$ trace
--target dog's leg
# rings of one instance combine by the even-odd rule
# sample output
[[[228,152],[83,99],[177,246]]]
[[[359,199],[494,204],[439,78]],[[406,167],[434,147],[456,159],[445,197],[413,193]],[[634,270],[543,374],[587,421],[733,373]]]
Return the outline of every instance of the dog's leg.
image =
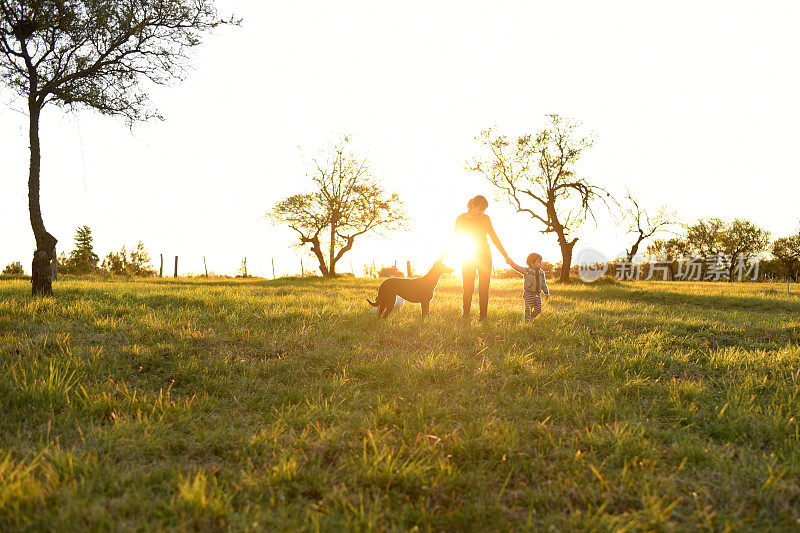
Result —
[[[387,319],[389,315],[393,309],[395,304],[395,300],[393,299],[387,303],[386,306],[386,310],[384,315],[382,316]]]
[[[429,307],[430,301],[424,301],[422,302],[421,303],[421,307],[422,317],[423,319],[428,315],[429,311]]]

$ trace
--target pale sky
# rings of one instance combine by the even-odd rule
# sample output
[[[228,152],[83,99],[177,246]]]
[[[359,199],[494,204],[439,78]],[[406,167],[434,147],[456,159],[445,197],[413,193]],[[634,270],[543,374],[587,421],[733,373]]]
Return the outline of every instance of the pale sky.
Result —
[[[180,255],[180,273],[202,273],[204,254],[211,272],[234,274],[245,255],[251,274],[270,276],[273,257],[278,275],[299,272],[301,254],[307,269],[315,265],[310,256],[291,248],[292,232],[271,226],[262,218],[276,201],[307,188],[310,158],[348,132],[387,189],[400,193],[414,222],[409,233],[361,240],[339,265],[340,272],[374,261],[379,265],[410,260],[422,271],[440,252],[458,214],[474,194],[486,194],[496,231],[516,261],[535,250],[554,262],[561,258],[553,235],[541,235],[536,224],[496,200],[484,178],[465,171],[465,162],[477,153],[476,134],[492,124],[509,135],[533,132],[544,124],[544,114],[554,112],[580,120],[598,138],[579,170],[621,197],[630,186],[649,208],[669,204],[688,222],[702,216],[747,217],[779,237],[798,227],[798,146],[800,139],[799,3],[793,2],[432,2],[218,1],[219,11],[244,17],[243,27],[218,30],[194,54],[194,70],[185,82],[152,91],[153,101],[167,120],[126,128],[124,122],[85,111],[69,115],[54,107],[45,108],[42,124],[42,206],[46,228],[60,240],[59,250],[71,250],[75,227],[90,225],[99,256],[142,239],[157,264],[161,252],[170,273],[174,255]],[[34,243],[27,210],[28,141],[24,101],[5,88],[0,89],[0,159],[2,163],[0,266],[19,259],[29,272]],[[598,225],[586,224],[576,249],[591,245],[614,255],[628,244],[603,212]]]

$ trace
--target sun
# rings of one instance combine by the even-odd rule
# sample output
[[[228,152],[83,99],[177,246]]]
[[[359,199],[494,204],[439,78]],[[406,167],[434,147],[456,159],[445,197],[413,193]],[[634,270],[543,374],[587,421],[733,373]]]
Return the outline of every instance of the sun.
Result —
[[[443,261],[447,266],[455,267],[475,259],[476,249],[474,241],[466,235],[462,234],[457,234],[451,242]]]

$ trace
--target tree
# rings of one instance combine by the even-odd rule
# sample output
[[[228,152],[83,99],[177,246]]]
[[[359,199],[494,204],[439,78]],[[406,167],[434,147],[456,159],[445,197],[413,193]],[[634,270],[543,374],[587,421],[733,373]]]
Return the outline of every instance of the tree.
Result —
[[[492,128],[482,131],[476,140],[480,142],[485,159],[475,158],[468,165],[469,170],[481,173],[519,213],[526,213],[544,226],[542,233],[555,233],[562,255],[561,281],[567,281],[570,274],[573,250],[578,238],[572,236],[589,215],[594,218],[593,205],[598,200],[604,201],[612,196],[602,188],[593,184],[586,178],[578,175],[576,165],[585,151],[593,145],[593,139],[579,135],[580,123],[554,114],[549,114],[546,126],[533,135],[525,134],[512,141]]]
[[[150,277],[155,275],[156,271],[150,265],[151,258],[142,241],[139,241],[135,247],[129,253],[124,245],[119,252],[110,252],[103,261],[101,268],[111,275],[115,275],[131,277]]]
[[[74,240],[75,242],[75,249],[70,252],[69,263],[75,273],[82,274],[90,273],[98,266],[99,258],[93,249],[93,236],[90,228],[84,225],[76,229]]]
[[[630,191],[625,196],[626,204],[623,210],[623,217],[628,223],[628,233],[633,234],[635,239],[630,248],[626,250],[628,263],[632,262],[643,242],[652,237],[657,233],[663,231],[670,226],[675,225],[675,214],[664,207],[660,207],[652,217],[648,211],[641,207],[639,202]]]
[[[126,249],[124,245],[119,252],[110,252],[103,261],[101,267],[107,274],[123,276],[128,275],[128,258]]]
[[[124,116],[129,123],[159,116],[150,106],[142,82],[164,85],[182,77],[188,65],[188,50],[200,44],[202,34],[220,25],[238,21],[219,19],[211,0],[129,0],[114,2],[99,0],[0,0],[0,80],[26,99],[29,118],[30,162],[28,179],[30,220],[36,243],[32,276],[32,291],[34,295],[52,294],[50,263],[54,258],[57,239],[46,230],[40,208],[40,171],[41,149],[39,135],[40,115],[47,104],[71,108],[87,107],[108,115]]]
[[[403,204],[397,195],[387,193],[371,174],[367,160],[358,157],[348,149],[349,138],[345,136],[342,141],[335,145],[325,160],[313,159],[314,167],[311,178],[314,188],[313,192],[296,194],[276,203],[267,217],[275,223],[287,225],[299,235],[298,246],[310,245],[311,249],[318,261],[320,271],[324,277],[336,276],[336,264],[353,246],[356,239],[366,233],[403,229],[407,221]]]
[[[128,261],[128,271],[130,276],[147,277],[155,276],[156,272],[150,265],[151,259],[150,255],[146,250],[142,241],[139,241],[134,249],[130,253],[130,257]]]
[[[1,275],[14,276],[24,276],[24,270],[22,266],[19,262],[15,262],[7,265],[3,270]]]
[[[681,237],[674,237],[667,240],[661,239],[654,240],[646,249],[646,254],[651,261],[663,261],[668,263],[670,273],[670,277],[674,279],[676,273],[675,268],[675,263],[681,260],[682,258],[690,253],[690,249],[686,240]]]
[[[694,224],[688,227],[687,231],[686,240],[689,253],[695,253],[706,259],[718,254],[722,253],[722,239],[726,224],[724,221],[718,218],[707,218],[699,220]]]
[[[772,247],[771,252],[774,257],[780,261],[789,278],[796,283],[800,275],[800,229],[794,234],[789,236],[776,239]]]
[[[686,240],[690,251],[699,254],[707,261],[723,258],[727,268],[728,280],[733,281],[733,275],[737,265],[749,257],[757,255],[767,250],[770,239],[770,233],[766,230],[757,226],[752,222],[738,218],[729,223],[717,218],[708,218],[700,220],[688,228]]]
[[[770,232],[757,226],[751,222],[746,220],[737,218],[728,225],[722,236],[722,247],[726,255],[729,259],[728,268],[728,280],[732,282],[733,278],[734,270],[739,262],[767,251],[770,241]]]

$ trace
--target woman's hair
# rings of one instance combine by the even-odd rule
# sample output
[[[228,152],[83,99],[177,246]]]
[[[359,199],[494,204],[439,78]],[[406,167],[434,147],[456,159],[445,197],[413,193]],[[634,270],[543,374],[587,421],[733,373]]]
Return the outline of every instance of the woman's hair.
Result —
[[[482,195],[477,195],[469,200],[467,205],[467,209],[470,210],[474,208],[478,208],[483,207],[485,208],[489,206],[487,199]]]

